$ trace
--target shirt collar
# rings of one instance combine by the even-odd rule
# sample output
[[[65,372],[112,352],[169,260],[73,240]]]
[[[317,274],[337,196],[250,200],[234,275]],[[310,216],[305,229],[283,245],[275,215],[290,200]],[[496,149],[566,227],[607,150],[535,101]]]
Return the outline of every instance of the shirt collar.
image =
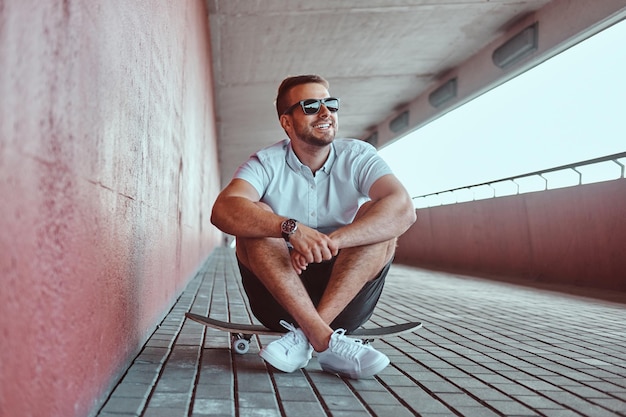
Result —
[[[291,141],[289,141],[286,147],[286,161],[289,167],[293,170],[297,172],[301,170],[303,165],[293,150],[291,143]],[[317,172],[323,172],[328,175],[330,175],[331,170],[336,160],[336,155],[335,144],[331,143],[329,156],[324,164]]]

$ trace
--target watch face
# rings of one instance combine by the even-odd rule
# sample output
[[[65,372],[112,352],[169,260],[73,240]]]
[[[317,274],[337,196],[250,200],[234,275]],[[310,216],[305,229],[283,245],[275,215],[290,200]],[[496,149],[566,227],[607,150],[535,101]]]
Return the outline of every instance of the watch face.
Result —
[[[293,234],[295,232],[297,224],[295,220],[293,219],[288,219],[283,222],[281,228],[282,226],[282,232],[289,234]]]

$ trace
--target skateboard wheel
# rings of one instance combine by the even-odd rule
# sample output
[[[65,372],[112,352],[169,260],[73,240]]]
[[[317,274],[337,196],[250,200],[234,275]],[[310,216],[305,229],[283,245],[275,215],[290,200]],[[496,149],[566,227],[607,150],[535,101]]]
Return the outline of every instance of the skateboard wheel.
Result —
[[[232,342],[232,347],[235,352],[239,354],[244,354],[248,352],[249,348],[249,341],[245,339],[234,338]]]

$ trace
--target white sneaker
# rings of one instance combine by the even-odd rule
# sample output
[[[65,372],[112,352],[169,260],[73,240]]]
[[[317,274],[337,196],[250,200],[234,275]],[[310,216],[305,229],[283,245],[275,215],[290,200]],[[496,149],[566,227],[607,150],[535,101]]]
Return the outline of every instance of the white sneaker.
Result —
[[[281,320],[280,324],[290,331],[279,339],[270,343],[260,351],[259,356],[275,368],[288,373],[292,372],[298,369],[306,367],[312,356],[313,349],[308,340],[302,331],[291,324]]]
[[[390,362],[388,357],[368,344],[364,344],[362,340],[349,338],[345,336],[345,329],[337,329],[331,337],[328,350],[318,353],[318,360],[321,366],[324,371],[337,374],[354,379],[365,378],[369,378],[383,370]]]

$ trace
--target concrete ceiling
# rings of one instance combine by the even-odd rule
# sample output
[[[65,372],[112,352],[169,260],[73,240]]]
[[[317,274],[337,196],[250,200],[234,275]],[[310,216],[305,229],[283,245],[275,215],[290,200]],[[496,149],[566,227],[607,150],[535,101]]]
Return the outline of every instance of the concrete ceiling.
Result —
[[[600,11],[594,22],[605,18],[608,13],[626,5],[626,1],[608,0],[597,2],[550,0],[400,0],[206,0],[209,16],[215,90],[218,141],[222,183],[227,183],[238,165],[257,149],[275,142],[285,137],[276,117],[274,102],[277,88],[282,79],[290,75],[317,73],[329,80],[332,94],[342,99],[339,121],[339,136],[365,139],[395,113],[418,99],[452,73],[456,74],[463,65],[483,73],[483,80],[475,91],[500,77],[471,64],[471,59],[505,36],[522,21],[544,9],[558,7],[545,15],[561,16],[560,10],[571,13],[572,3],[603,3],[612,7]],[[590,24],[585,21],[565,36],[571,37]],[[579,5],[578,15],[587,15],[589,9]],[[430,118],[439,111],[431,111]]]

